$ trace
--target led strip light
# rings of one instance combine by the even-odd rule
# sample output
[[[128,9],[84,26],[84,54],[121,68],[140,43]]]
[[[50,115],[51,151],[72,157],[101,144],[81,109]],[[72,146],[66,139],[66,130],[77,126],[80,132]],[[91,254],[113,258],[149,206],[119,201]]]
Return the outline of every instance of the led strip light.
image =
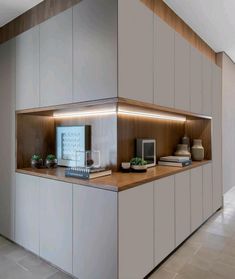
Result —
[[[140,111],[127,110],[119,108],[117,112],[116,109],[96,110],[87,111],[79,112],[74,112],[54,113],[53,116],[55,118],[73,118],[77,117],[102,116],[117,115],[115,114],[123,115],[141,117],[143,117],[155,119],[169,120],[174,121],[184,122],[186,121],[186,117],[182,116],[176,116],[164,114],[155,113],[151,113]]]

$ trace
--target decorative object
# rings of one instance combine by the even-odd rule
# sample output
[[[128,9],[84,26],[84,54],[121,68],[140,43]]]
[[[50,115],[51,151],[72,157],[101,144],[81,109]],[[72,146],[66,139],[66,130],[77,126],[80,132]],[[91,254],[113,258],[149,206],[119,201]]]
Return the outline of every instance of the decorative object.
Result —
[[[204,158],[204,149],[202,145],[202,140],[200,139],[194,139],[193,141],[193,145],[191,151],[192,149],[192,159],[196,161],[202,161]]]
[[[56,168],[57,166],[57,160],[55,155],[51,154],[49,154],[46,159],[45,164],[46,167],[49,168]]]
[[[130,162],[132,170],[138,172],[143,172],[147,171],[147,161],[143,160],[142,158],[136,157],[134,158],[132,158]]]
[[[173,154],[176,156],[180,156],[187,157],[191,158],[191,154],[188,150],[188,145],[186,144],[178,144],[177,147],[176,152]]]
[[[154,139],[137,139],[136,142],[136,156],[140,158],[145,161],[146,161],[147,167],[151,167],[156,165],[156,140]]]
[[[189,153],[190,151],[190,140],[188,136],[186,134],[183,138],[182,136],[182,141],[181,139],[182,144],[187,144]]]
[[[124,172],[130,172],[131,166],[130,162],[122,162],[121,165],[121,170]]]
[[[43,165],[43,161],[40,155],[38,155],[34,154],[31,159],[31,167],[34,168],[41,168]]]

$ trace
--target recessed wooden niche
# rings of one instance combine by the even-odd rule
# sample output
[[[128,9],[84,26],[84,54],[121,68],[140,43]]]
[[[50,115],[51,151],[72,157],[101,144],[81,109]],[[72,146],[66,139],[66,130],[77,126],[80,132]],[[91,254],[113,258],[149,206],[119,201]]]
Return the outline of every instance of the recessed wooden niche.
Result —
[[[211,149],[211,118],[204,116],[200,116],[160,107],[152,105],[120,98],[114,98],[98,101],[52,107],[48,108],[17,111],[16,115],[17,127],[16,134],[17,146],[17,169],[30,168],[30,159],[33,154],[40,154],[45,158],[47,154],[55,153],[56,147],[56,126],[79,125],[92,125],[92,149],[101,150],[101,158],[102,164],[111,167],[114,171],[118,170],[122,161],[129,161],[135,154],[135,138],[152,138],[157,140],[157,157],[169,155],[173,154],[176,146],[185,134],[192,140],[196,138],[201,138],[205,149],[205,160],[212,160]],[[147,117],[146,113],[151,115],[157,113],[163,116],[161,119]],[[81,115],[72,115],[77,112]],[[122,110],[129,113],[121,113]],[[87,112],[92,112],[88,116]]]

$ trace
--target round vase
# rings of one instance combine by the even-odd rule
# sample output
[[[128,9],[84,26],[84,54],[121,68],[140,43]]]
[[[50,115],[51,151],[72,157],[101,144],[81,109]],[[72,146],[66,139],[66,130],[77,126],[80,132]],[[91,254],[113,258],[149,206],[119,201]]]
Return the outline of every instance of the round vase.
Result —
[[[43,160],[41,159],[37,160],[33,160],[32,158],[31,163],[31,167],[34,168],[41,168],[43,165]]]
[[[57,166],[57,159],[51,160],[46,159],[45,166],[48,168],[56,168]]]
[[[191,154],[188,150],[188,145],[186,144],[178,144],[177,147],[176,152],[174,154],[175,156],[190,157],[191,159]]]
[[[202,145],[202,140],[198,139],[196,139],[193,141],[193,145],[191,149],[192,153],[192,159],[195,161],[202,161],[204,158],[204,149]]]
[[[187,144],[189,153],[190,151],[190,140],[188,136],[187,138],[186,134],[183,138],[182,136],[182,144]]]

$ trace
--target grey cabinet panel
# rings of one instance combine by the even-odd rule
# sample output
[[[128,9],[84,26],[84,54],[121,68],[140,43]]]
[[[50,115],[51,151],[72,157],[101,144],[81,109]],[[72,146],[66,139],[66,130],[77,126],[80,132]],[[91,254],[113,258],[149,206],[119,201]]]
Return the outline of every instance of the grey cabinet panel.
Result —
[[[203,220],[205,221],[211,216],[213,212],[212,197],[213,189],[212,168],[212,164],[208,164],[204,166],[203,167]]]
[[[15,118],[15,39],[14,39],[0,45],[0,125],[1,129],[0,146],[0,152],[1,156],[0,165],[0,233],[10,239],[14,240],[14,216],[15,194]]]
[[[40,179],[40,257],[41,257],[54,264],[72,275],[72,204],[73,200],[72,195],[72,184],[46,179]]]
[[[16,173],[16,208],[15,213],[16,211],[15,222],[15,241],[20,245],[38,255],[39,255],[39,241],[40,243],[39,236],[39,178],[33,176],[20,174]]]
[[[119,235],[119,279],[133,278],[138,279],[142,279],[153,269],[154,263],[153,251],[154,249],[153,233],[154,227],[153,222],[153,183],[149,183],[118,193],[118,210],[119,225],[118,229]]]
[[[203,56],[203,67],[202,71],[203,75],[202,81],[203,91],[203,114],[208,115],[210,116],[212,113],[212,63],[207,57]]]
[[[167,256],[174,250],[175,246],[175,208],[174,199],[175,195],[174,190],[174,175],[166,178],[161,179],[155,182],[154,189],[154,224],[155,254],[154,252],[155,258],[155,267]]]
[[[138,100],[151,103],[153,102],[153,24],[154,16],[152,10],[141,1],[131,0],[118,0],[118,30],[119,70],[119,80],[118,95],[121,97]]]
[[[174,31],[169,25],[162,21],[159,17],[155,15],[154,18],[154,79],[154,103],[161,106],[174,107]]]
[[[74,61],[73,66],[73,78],[74,82],[73,93],[73,99],[75,102],[107,98],[113,97],[117,97],[117,0],[85,0],[73,7],[73,57]]]
[[[177,246],[183,242],[190,234],[190,171],[186,171],[175,175],[175,218],[176,242],[176,246]]]
[[[56,16],[51,18],[40,25],[40,106],[45,106],[63,104],[72,102],[72,9],[69,9]]]
[[[220,68],[213,64],[212,73],[212,93],[213,91],[212,100],[213,133],[212,138],[212,149],[213,171],[213,211],[215,211],[221,207],[222,205],[223,186],[222,183],[222,73]]]
[[[190,183],[191,189],[190,193],[191,195],[191,232],[193,232],[202,224],[203,218],[203,186],[202,167],[198,167],[191,170],[191,176],[190,174],[191,179]]]
[[[36,26],[28,31],[16,37],[16,109],[23,109],[39,107],[39,26]]]
[[[175,32],[175,108],[187,111],[191,110],[190,109],[190,88],[189,84],[190,78],[190,46],[188,42],[179,34]]]
[[[191,46],[190,59],[190,108],[191,112],[201,114],[202,112],[202,56],[199,52],[198,50]]]
[[[117,193],[83,186],[73,185],[73,256],[73,273],[77,278],[90,279],[117,279],[118,270],[117,263],[117,257],[118,253],[117,246],[118,241],[117,237]]]

